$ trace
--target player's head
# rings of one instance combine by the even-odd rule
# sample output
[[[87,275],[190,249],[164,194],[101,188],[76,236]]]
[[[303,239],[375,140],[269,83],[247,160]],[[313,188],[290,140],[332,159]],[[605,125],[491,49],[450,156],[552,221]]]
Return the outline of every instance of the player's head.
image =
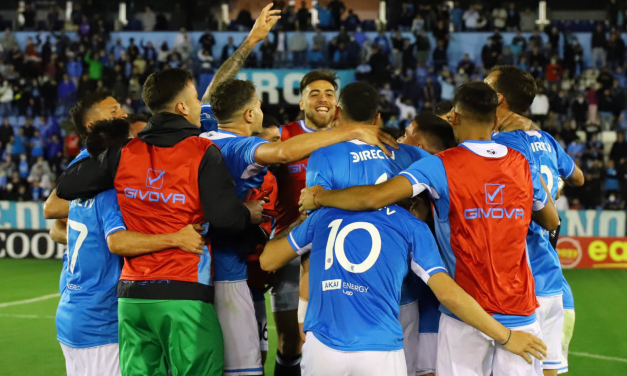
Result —
[[[376,89],[366,82],[358,81],[347,85],[342,91],[337,107],[338,119],[338,123],[351,123],[374,124],[378,122],[379,115],[378,111],[379,107],[379,95]]]
[[[147,124],[149,120],[148,116],[144,114],[132,114],[127,117],[127,121],[129,122],[130,126],[130,134],[133,138],[137,137],[137,134],[143,130]]]
[[[151,74],[146,81],[142,93],[142,97],[152,114],[164,112],[173,113],[183,116],[191,123],[200,128],[201,124],[200,120],[201,106],[191,73],[184,69],[167,69]]]
[[[328,127],[334,117],[337,104],[336,94],[337,86],[337,75],[333,70],[319,69],[310,72],[304,76],[300,83],[301,99],[299,103],[300,109],[305,112],[305,117],[318,128],[324,128]]]
[[[255,135],[264,139],[269,142],[280,142],[281,140],[280,124],[278,120],[272,116],[268,115],[264,115],[262,126],[263,128],[261,132]]]
[[[472,134],[484,134],[492,132],[496,128],[497,120],[496,111],[499,103],[497,93],[489,86],[482,82],[472,82],[461,85],[457,90],[454,97],[454,105],[452,123],[453,130],[457,142],[465,140]]]
[[[533,76],[529,73],[519,68],[509,65],[503,65],[494,67],[491,73],[483,81],[498,93],[499,107],[500,116],[502,117],[508,111],[514,112],[518,114],[522,114],[529,109],[536,95],[537,87]]]
[[[218,85],[210,97],[211,107],[214,115],[218,122],[219,126],[237,126],[246,125],[250,130],[252,134],[262,132],[263,117],[263,113],[261,109],[261,102],[256,93],[255,85],[250,81],[230,79]]]
[[[438,117],[450,123],[449,116],[453,114],[452,113],[453,106],[453,102],[449,100],[445,100],[437,103],[434,108],[433,113]]]
[[[405,134],[399,140],[400,143],[419,147],[431,154],[436,154],[442,151],[453,147],[457,145],[451,125],[434,114],[426,112],[423,112],[414,118],[411,124],[406,127]]]
[[[116,118],[123,118],[128,115],[122,109],[120,105],[113,97],[111,93],[107,92],[96,92],[87,94],[70,109],[70,117],[80,136],[85,137],[91,128],[94,122],[107,119]]]
[[[91,156],[96,156],[100,154],[108,148],[123,145],[129,138],[130,124],[127,119],[119,118],[121,119],[113,119],[101,120],[93,123],[92,127],[85,139],[85,145],[88,151]]]

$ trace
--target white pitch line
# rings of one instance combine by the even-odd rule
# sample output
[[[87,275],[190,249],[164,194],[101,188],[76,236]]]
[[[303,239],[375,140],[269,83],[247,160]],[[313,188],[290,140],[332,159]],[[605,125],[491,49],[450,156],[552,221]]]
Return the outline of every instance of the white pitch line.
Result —
[[[60,297],[60,293],[54,293],[56,294],[51,294],[38,297],[30,299],[18,301],[4,303],[0,303],[0,308],[31,303],[46,300],[57,297]]]
[[[623,358],[605,356],[601,355],[592,354],[579,352],[575,352],[569,351],[568,355],[573,355],[582,357],[586,357],[591,358],[603,360],[620,362],[625,363],[627,363],[627,359]]]
[[[0,317],[16,318],[25,319],[54,319],[55,317],[56,316],[46,315],[33,315],[13,314],[0,314]]]

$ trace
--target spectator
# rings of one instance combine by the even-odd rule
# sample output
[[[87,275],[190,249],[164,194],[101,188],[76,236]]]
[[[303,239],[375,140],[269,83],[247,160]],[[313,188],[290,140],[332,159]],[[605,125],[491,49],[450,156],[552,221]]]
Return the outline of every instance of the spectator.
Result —
[[[27,144],[29,139],[35,136],[35,133],[36,129],[33,124],[33,119],[29,117],[28,117],[24,119],[25,124],[21,127],[23,130],[23,134],[27,141],[26,140]]]
[[[620,130],[617,134],[617,139],[612,146],[609,157],[611,161],[613,161],[616,166],[621,165],[620,161],[627,158],[627,142],[625,139],[625,132]]]
[[[336,29],[339,29],[341,22],[342,15],[346,9],[345,5],[344,4],[341,0],[332,0],[329,4],[328,6],[331,11],[333,17],[334,23]]]
[[[213,58],[210,53],[207,49],[203,47],[202,49],[198,51],[197,57],[200,63],[201,74],[202,73],[213,73],[213,69],[212,64],[214,59]]]
[[[458,68],[457,72],[454,77],[454,83],[456,88],[468,82],[469,80],[469,76],[465,69],[463,68]]]
[[[212,51],[215,44],[216,44],[215,39],[209,28],[206,28],[204,33],[199,40],[199,42],[203,48],[208,49],[206,50],[210,51],[211,55],[213,55]],[[146,60],[151,60],[147,58]]]
[[[392,50],[389,39],[386,35],[385,31],[381,30],[380,30],[377,37],[375,37],[374,42],[376,44],[380,46],[383,53],[388,53]]]
[[[411,32],[417,37],[420,32],[424,29],[425,29],[425,22],[420,13],[417,13],[413,21],[412,22],[411,28]]]
[[[465,30],[468,31],[476,31],[478,28],[478,21],[480,17],[479,13],[476,9],[474,5],[471,5],[468,10],[466,10],[463,16],[463,18],[465,26]]]
[[[310,63],[312,68],[315,69],[319,68],[325,65],[324,62],[325,59],[323,54],[322,51],[318,50],[318,47],[315,45],[313,45],[312,49],[308,52],[307,57],[307,61]]]
[[[138,17],[138,18],[142,23],[144,32],[145,31],[153,31],[157,22],[156,21],[156,15],[153,11],[150,5],[145,7],[145,12]]]
[[[441,100],[452,100],[454,96],[455,92],[455,86],[452,76],[451,78],[450,74],[446,77],[442,74],[438,79],[441,89]]]
[[[14,130],[13,126],[9,123],[9,118],[5,116],[3,119],[3,122],[1,126],[0,124],[0,142],[3,148],[4,147],[10,142],[10,141],[13,136],[14,138]]]
[[[168,44],[165,40],[159,49],[158,48],[157,55],[157,60],[160,65],[162,65],[166,63],[167,62],[170,51]],[[230,36],[230,41],[232,44],[232,39]],[[223,49],[223,55],[224,53],[224,47]]]
[[[565,67],[569,70],[571,77],[580,75],[584,70],[583,53],[583,49],[576,37],[573,37],[570,45],[566,45],[564,51],[564,55]]]
[[[445,44],[445,40],[441,39],[437,41],[437,45],[433,52],[433,64],[436,72],[440,72],[444,66],[448,66],[448,61],[447,50]]]
[[[516,65],[518,68],[524,70],[528,72],[530,71],[530,67],[529,67],[527,58],[525,55],[521,55],[519,59],[519,61]]]
[[[72,158],[72,159],[76,157],[80,152],[80,138],[75,131],[72,130],[65,138],[64,150],[64,154]]]
[[[588,123],[593,124],[597,124],[598,98],[597,90],[600,90],[601,86],[597,84],[596,88],[589,87],[586,91],[586,101],[588,104]]]
[[[434,83],[431,77],[427,77],[426,82],[423,88],[423,101],[426,107],[426,103],[430,103],[431,108],[439,101],[440,97],[440,92],[438,87]]]
[[[294,67],[300,67],[304,66],[306,62],[305,60],[307,53],[308,43],[304,34],[297,28],[296,32],[293,34],[288,43],[288,50],[292,53],[293,63]]]
[[[603,90],[607,90],[611,89],[613,84],[614,78],[607,67],[605,67],[602,72],[598,75],[597,80]]]
[[[174,49],[180,53],[183,60],[187,60],[191,53],[192,53],[193,49],[190,37],[187,33],[185,28],[181,28],[175,39]]]
[[[509,46],[505,46],[502,54],[498,56],[497,60],[497,64],[500,65],[514,65],[515,61],[514,55],[512,54]]]
[[[475,69],[475,63],[471,60],[469,55],[468,54],[464,54],[464,56],[462,60],[458,63],[457,69],[463,69],[468,75],[472,75],[474,73]]]
[[[601,63],[600,67],[604,67],[606,64],[606,52],[607,44],[606,35],[602,25],[598,24],[595,31],[593,32],[591,40],[592,58],[592,65],[593,69],[598,69],[598,63],[601,59]]]
[[[545,55],[541,52],[539,47],[535,46],[534,46],[531,52],[528,57],[529,63],[532,66],[536,64],[541,67],[546,67],[547,63],[548,63]]]
[[[419,32],[419,34],[416,38],[417,61],[418,65],[422,67],[426,65],[430,49],[430,42],[425,30],[424,29]]]
[[[322,30],[320,28],[316,28],[316,33],[313,38],[313,44],[312,48],[314,47],[320,52],[324,51],[326,48],[326,37],[322,34]]]
[[[598,133],[593,133],[589,135],[590,139],[586,145],[586,150],[585,157],[587,161],[596,160],[603,162],[604,156],[604,146],[602,142],[598,138]]]
[[[548,98],[544,92],[543,86],[537,89],[538,90],[530,109],[532,116],[532,120],[538,124],[542,128],[546,119],[548,115],[549,109],[549,102]]]
[[[553,93],[549,98],[550,106],[550,110],[556,114],[557,119],[560,123],[566,121],[568,113],[569,107],[569,99],[565,90],[560,90],[556,93]]]
[[[103,75],[103,65],[100,59],[100,55],[97,53],[94,54],[93,59],[90,55],[92,54],[89,51],[85,56],[84,60],[89,67],[89,78],[92,80],[98,80],[102,79]]]
[[[535,12],[532,11],[531,8],[527,7],[524,12],[520,15],[520,30],[524,32],[528,32],[533,30],[536,26],[535,22],[537,18]]]
[[[521,20],[519,12],[516,9],[516,4],[513,2],[509,4],[509,8],[507,12],[506,27],[507,31],[517,31],[521,28],[520,27]]]
[[[625,43],[621,37],[619,33],[612,33],[609,41],[607,47],[607,62],[610,68],[621,67],[625,64]]]
[[[604,203],[603,208],[605,210],[625,210],[625,204],[623,200],[620,200],[615,191],[612,189]],[[608,186],[608,182],[606,179],[606,191],[609,191]],[[609,171],[609,168],[606,172],[605,178],[607,179],[608,177],[607,171]],[[616,179],[616,185],[618,185],[618,181]],[[613,187],[613,183],[611,186]]]
[[[318,11],[318,18],[319,22],[318,27],[324,30],[331,30],[333,27],[333,16],[330,9],[321,6],[320,0],[316,6],[316,10]]]
[[[353,9],[349,9],[348,11],[348,15],[345,21],[344,22],[347,31],[353,31],[357,30],[357,28],[361,23],[361,22],[357,14],[354,13]]]
[[[558,61],[558,57],[554,56],[551,60],[550,64],[546,66],[546,79],[547,81],[552,83],[560,81],[561,78],[563,74],[563,69],[561,65]]]
[[[235,51],[238,47],[234,45],[233,41],[233,37],[229,37],[227,43],[224,47],[223,45],[222,54],[222,62],[226,61]]]
[[[28,179],[29,182],[40,181],[44,180],[44,176],[48,174],[47,180],[51,180],[52,173],[48,162],[44,160],[43,156],[41,156],[36,158],[36,162],[32,165]]]
[[[59,100],[59,104],[62,108],[62,113],[66,113],[76,92],[76,87],[74,83],[70,80],[69,76],[66,72],[63,76],[63,81],[59,83],[58,88],[58,92],[57,96]]]
[[[412,25],[413,20],[416,14],[414,12],[413,6],[410,6],[408,3],[404,2],[401,5],[401,9],[399,21],[399,29],[403,31],[409,30]]]
[[[10,51],[14,49],[14,47],[19,46],[15,36],[11,31],[11,27],[6,27],[2,38],[0,38],[0,44],[5,51]]]
[[[309,29],[311,22],[311,14],[307,6],[305,1],[301,1],[301,7],[298,11],[297,16],[299,27],[303,30],[309,30]]]
[[[8,116],[12,115],[12,103],[14,95],[12,86],[9,81],[5,79],[0,87],[0,115],[4,116]]]
[[[483,47],[481,55],[484,68],[490,70],[495,66],[497,61],[498,53],[495,49],[492,37],[489,37],[485,46]]]
[[[455,1],[453,9],[450,12],[451,19],[454,27],[454,32],[458,32],[462,31],[463,24],[464,10],[462,9],[459,1]]]
[[[26,153],[22,153],[20,154],[19,155],[19,160],[17,164],[17,166],[19,177],[21,181],[26,181],[29,175],[29,166]]]
[[[574,159],[583,157],[583,155],[585,151],[585,145],[578,136],[577,138],[572,141],[568,146],[566,151],[567,151],[568,156],[569,155]]]
[[[170,26],[171,30],[179,30],[183,28],[187,27],[187,19],[186,10],[182,10],[179,1],[175,5],[174,11],[172,11],[170,18]]]
[[[245,7],[243,7],[239,12],[237,18],[236,17],[236,22],[239,26],[239,30],[242,31],[246,31],[251,29],[254,23],[250,11]]]
[[[506,9],[502,6],[497,6],[493,9],[492,14],[493,24],[494,28],[502,31],[505,29],[507,20],[508,18],[508,13]]]
[[[609,130],[613,126],[614,118],[613,114],[614,108],[613,98],[609,89],[598,90],[597,94],[598,108],[600,123],[604,130]]]
[[[83,65],[81,61],[77,61],[74,56],[72,56],[67,64],[67,71],[69,76],[74,84],[77,85],[79,80],[83,73]]]
[[[411,119],[415,117],[417,113],[416,108],[412,105],[412,101],[408,98],[402,101],[400,95],[396,100],[395,104],[399,111],[399,118],[402,120]]]
[[[46,146],[46,155],[51,164],[51,165],[55,172],[59,173],[59,165],[63,156],[63,145],[60,140],[58,134],[53,134],[50,141]]]

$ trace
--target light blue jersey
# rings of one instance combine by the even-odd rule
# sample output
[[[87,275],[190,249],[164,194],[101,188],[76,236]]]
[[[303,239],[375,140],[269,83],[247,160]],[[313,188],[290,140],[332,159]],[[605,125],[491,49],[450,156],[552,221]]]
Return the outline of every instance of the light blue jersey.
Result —
[[[567,281],[564,277],[562,277],[562,281],[563,301],[563,305],[564,309],[569,309],[574,310],[575,308],[574,298],[571,287]]]
[[[86,148],[83,148],[79,154],[72,160],[68,166],[68,167],[71,166],[81,160],[89,157],[90,156]]]
[[[217,120],[213,114],[212,108],[210,103],[205,103],[201,105],[201,113],[200,117],[201,121],[201,132],[209,132],[218,130],[218,124]]]
[[[399,150],[392,150],[392,157],[387,157],[380,149],[357,140],[353,140],[323,148],[312,153],[308,161],[307,178],[307,187],[320,185],[327,190],[342,189],[357,185],[371,185],[381,183],[397,175],[414,162],[432,155],[417,147],[401,144]],[[412,273],[408,273],[402,289],[401,300],[401,305],[409,304],[418,300],[417,277]]]
[[[118,343],[118,321],[117,286],[124,260],[110,252],[106,240],[109,235],[126,228],[118,205],[116,191],[112,189],[101,193],[89,200],[73,200],[70,204],[68,223],[68,250],[64,256],[64,270],[62,274],[61,299],[56,314],[57,339],[64,345],[75,348],[85,348]]]
[[[338,351],[395,351],[403,348],[403,334],[399,320],[401,286],[409,266],[406,259],[412,254],[411,269],[426,283],[433,274],[446,271],[434,239],[427,225],[399,206],[394,205],[371,212],[354,212],[331,208],[322,208],[313,213],[289,234],[288,240],[292,248],[300,255],[310,252],[309,282],[309,303],[304,325],[304,332],[311,332],[325,345]]]
[[[500,144],[510,147],[523,153],[528,159],[541,173],[554,201],[555,200],[558,188],[558,178],[568,179],[575,172],[575,164],[573,160],[555,140],[552,136],[543,131],[514,131],[499,133],[493,136],[493,140]],[[527,244],[530,263],[535,282],[536,295],[540,297],[547,297],[556,296],[562,293],[562,272],[558,254],[550,244],[549,233],[539,225],[532,220],[527,237]]]
[[[261,187],[267,170],[264,166],[257,164],[255,160],[255,152],[260,145],[268,142],[260,138],[240,136],[230,132],[219,130],[214,132],[202,133],[200,137],[208,138],[220,148],[223,159],[235,182],[236,195],[244,201],[250,190]],[[246,249],[247,245],[234,241],[233,237],[224,238],[216,236],[212,238],[212,247],[214,262],[214,281],[238,281],[247,279],[247,255],[254,250]]]

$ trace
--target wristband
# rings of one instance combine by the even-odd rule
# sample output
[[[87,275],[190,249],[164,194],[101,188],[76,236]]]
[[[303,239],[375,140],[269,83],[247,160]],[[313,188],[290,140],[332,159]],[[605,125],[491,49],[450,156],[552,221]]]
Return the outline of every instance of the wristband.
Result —
[[[511,340],[512,332],[511,328],[510,331],[510,333],[508,338],[506,342],[502,344],[504,346]]]
[[[307,313],[308,301],[303,299],[299,297],[299,301],[297,313],[298,321],[299,324],[304,323],[306,314]]]

